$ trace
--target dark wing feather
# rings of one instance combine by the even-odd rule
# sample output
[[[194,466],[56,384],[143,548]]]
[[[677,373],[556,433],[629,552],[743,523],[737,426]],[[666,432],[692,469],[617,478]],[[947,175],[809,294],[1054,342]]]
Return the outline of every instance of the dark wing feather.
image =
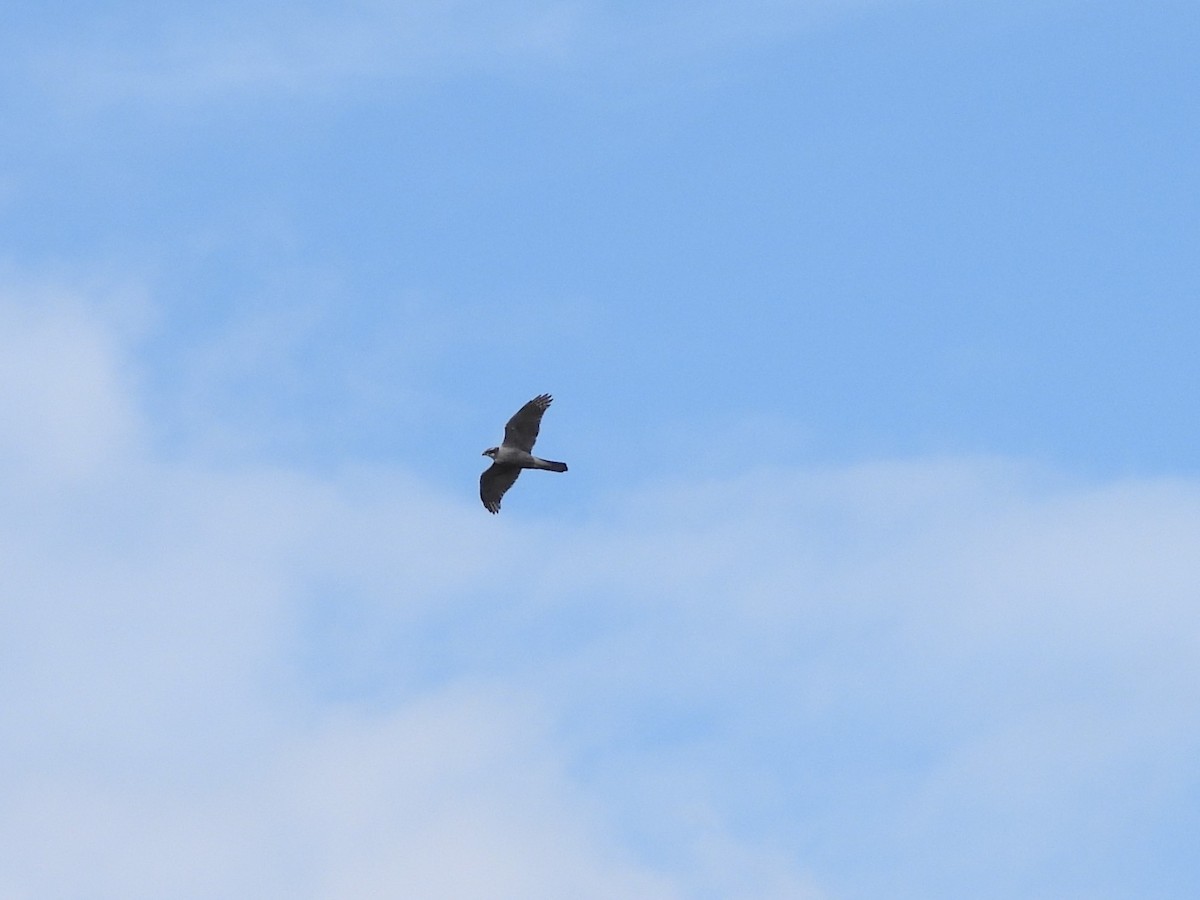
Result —
[[[518,466],[494,463],[480,475],[480,495],[484,506],[489,512],[494,514],[499,512],[502,497],[518,478],[521,470]]]
[[[526,452],[531,452],[538,435],[543,412],[551,405],[552,397],[548,394],[541,394],[524,405],[508,422],[505,427],[504,445],[522,450]]]

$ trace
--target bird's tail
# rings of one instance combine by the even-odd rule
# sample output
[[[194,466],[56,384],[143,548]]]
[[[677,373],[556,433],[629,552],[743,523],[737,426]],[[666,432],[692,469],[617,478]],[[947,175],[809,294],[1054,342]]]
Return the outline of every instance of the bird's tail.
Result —
[[[537,458],[538,468],[556,472],[565,472],[569,470],[565,463],[561,462],[539,459]]]

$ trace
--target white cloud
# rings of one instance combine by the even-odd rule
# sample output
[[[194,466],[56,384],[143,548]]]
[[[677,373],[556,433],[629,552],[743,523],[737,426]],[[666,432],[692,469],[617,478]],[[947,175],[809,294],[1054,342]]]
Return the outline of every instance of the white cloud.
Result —
[[[130,385],[124,384],[116,363],[113,339],[93,321],[77,300],[59,291],[45,290],[31,302],[16,303],[0,294],[0,463],[18,469],[27,477],[85,477],[128,451],[137,434],[137,416],[129,400]]]
[[[0,474],[0,688],[0,896],[585,896],[963,896],[967,885],[1007,897],[1057,859],[1084,854],[1116,867],[1130,835],[1171,817],[1196,787],[1198,630],[1192,613],[1200,581],[1200,485],[1189,479],[1082,485],[1001,461],[917,461],[814,471],[777,468],[631,494],[574,527],[482,515],[469,491],[448,498],[402,467],[350,468],[324,475],[264,466],[214,470],[188,458],[154,458],[121,335],[81,303],[5,306],[4,443],[10,462]]]

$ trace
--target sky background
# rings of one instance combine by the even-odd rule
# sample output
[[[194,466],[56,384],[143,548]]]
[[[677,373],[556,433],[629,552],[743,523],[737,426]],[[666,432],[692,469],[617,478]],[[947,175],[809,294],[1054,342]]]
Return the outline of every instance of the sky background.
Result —
[[[0,803],[0,898],[801,898],[1193,898],[1200,894],[1200,520],[1200,165],[1200,4],[1116,0],[901,0],[270,2],[51,4],[12,0],[0,15]],[[544,390],[556,395],[537,448],[570,474],[526,474],[491,518],[477,499],[482,456],[520,404]]]

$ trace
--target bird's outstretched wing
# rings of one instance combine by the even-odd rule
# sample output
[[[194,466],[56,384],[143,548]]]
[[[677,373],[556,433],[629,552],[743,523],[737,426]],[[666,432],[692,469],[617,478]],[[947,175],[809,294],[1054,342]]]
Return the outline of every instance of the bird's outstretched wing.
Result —
[[[531,452],[538,435],[543,412],[552,404],[552,397],[548,394],[541,394],[524,405],[508,422],[505,427],[504,445],[522,450],[526,452]]]
[[[500,509],[501,499],[505,493],[515,482],[520,474],[521,470],[518,466],[494,463],[480,475],[480,495],[484,506],[492,514],[498,513]]]

